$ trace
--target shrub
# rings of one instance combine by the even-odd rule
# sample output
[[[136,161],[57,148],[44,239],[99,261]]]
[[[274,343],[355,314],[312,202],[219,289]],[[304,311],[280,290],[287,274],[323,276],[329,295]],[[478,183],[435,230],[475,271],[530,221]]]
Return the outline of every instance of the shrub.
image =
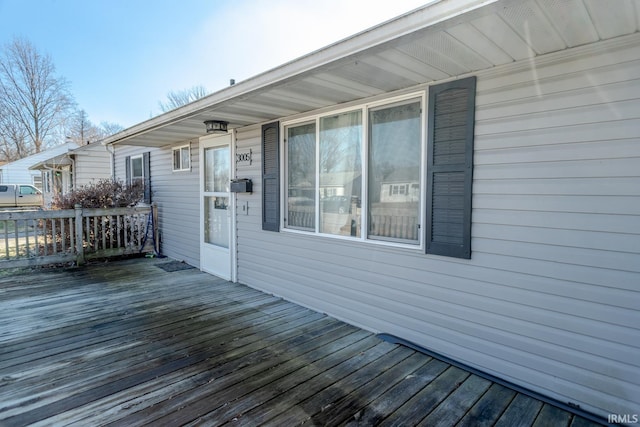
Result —
[[[75,205],[79,204],[84,208],[104,208],[133,206],[143,199],[143,185],[140,181],[133,184],[126,184],[121,181],[106,179],[102,179],[94,183],[82,186],[66,194],[57,194],[52,201],[51,209],[74,209]]]

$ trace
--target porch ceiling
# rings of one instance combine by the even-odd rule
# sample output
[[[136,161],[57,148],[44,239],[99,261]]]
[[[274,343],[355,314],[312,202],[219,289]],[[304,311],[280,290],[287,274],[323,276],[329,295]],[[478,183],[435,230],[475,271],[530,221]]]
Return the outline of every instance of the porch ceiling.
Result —
[[[597,0],[501,0],[493,1],[446,0],[421,8],[282,66],[212,94],[193,103],[144,122],[109,138],[103,142],[150,146],[162,146],[205,135],[203,120],[212,119],[228,121],[233,128],[274,120],[278,118],[462,75],[570,48],[637,32],[640,24],[640,0],[616,0],[614,4]]]

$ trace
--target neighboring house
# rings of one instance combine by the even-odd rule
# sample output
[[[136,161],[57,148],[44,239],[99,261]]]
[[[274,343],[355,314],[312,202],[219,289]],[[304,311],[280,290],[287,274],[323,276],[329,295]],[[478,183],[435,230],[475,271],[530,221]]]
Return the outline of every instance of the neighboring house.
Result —
[[[40,152],[0,166],[0,183],[11,184],[31,184],[42,190],[43,189],[42,176],[41,171],[30,169],[35,165],[45,160],[65,153],[79,146],[72,142],[63,144],[52,147]]]
[[[217,275],[275,294],[373,331],[392,334],[496,376],[597,415],[637,414],[640,402],[640,62],[639,3],[635,1],[515,1],[445,0],[419,9],[116,134],[105,141],[115,150],[115,176],[143,179],[159,211],[163,253]],[[326,211],[320,203],[322,182],[331,174],[349,177],[331,185],[346,196],[356,188],[362,198],[344,212]],[[418,191],[420,201],[397,197],[391,204],[381,197],[390,175],[404,169],[404,193]],[[229,133],[205,135],[204,120],[228,121]],[[252,179],[252,193],[230,192],[232,179]],[[407,214],[378,215],[373,212],[387,204]],[[304,220],[292,220],[295,207],[305,205]]]
[[[31,170],[40,171],[42,175],[42,188],[45,199],[45,205],[49,205],[56,194],[65,194],[75,188],[103,179],[110,179],[113,175],[113,164],[112,157],[107,147],[100,143],[92,143],[79,147],[74,144],[68,151],[46,158],[30,167]]]
[[[417,203],[421,200],[419,174],[412,173],[412,171],[407,169],[401,169],[384,176],[374,184],[377,184],[371,189],[372,193],[379,190],[379,196],[376,194],[376,201],[383,204],[390,203]]]

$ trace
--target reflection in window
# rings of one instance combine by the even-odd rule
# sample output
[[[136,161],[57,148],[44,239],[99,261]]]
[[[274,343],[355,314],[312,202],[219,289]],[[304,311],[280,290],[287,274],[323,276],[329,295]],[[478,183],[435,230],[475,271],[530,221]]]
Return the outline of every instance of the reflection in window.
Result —
[[[349,236],[360,236],[361,214],[360,210],[362,165],[361,152],[362,128],[362,110],[324,117],[320,121],[319,160],[320,232],[330,234]]]
[[[287,164],[288,176],[287,189],[288,193],[287,204],[287,218],[289,227],[310,230],[315,230],[315,210],[316,166],[316,147],[315,143],[316,131],[315,123],[288,128],[286,133],[287,151]]]
[[[229,200],[228,193],[230,189],[230,150],[229,146],[222,146],[218,147],[204,148],[204,185],[205,189],[204,202],[204,242],[224,248],[229,248],[230,230],[230,223]]]
[[[371,238],[418,242],[419,204],[420,199],[421,113],[420,101],[372,110],[369,114],[369,143],[368,236]]]
[[[205,166],[205,192],[229,192],[230,182],[230,151],[229,147],[216,147],[212,148],[207,148],[204,150]]]
[[[229,197],[224,197],[206,196],[204,199],[204,242],[225,248],[229,248],[229,232],[230,222],[228,212]]]

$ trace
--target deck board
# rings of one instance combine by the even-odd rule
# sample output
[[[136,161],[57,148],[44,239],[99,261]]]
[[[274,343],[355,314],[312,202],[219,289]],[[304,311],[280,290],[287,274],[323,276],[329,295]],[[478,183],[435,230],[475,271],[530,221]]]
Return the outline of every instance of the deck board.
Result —
[[[55,426],[232,425],[345,425],[352,426],[397,425],[523,426],[568,425],[593,426],[592,422],[405,347],[385,342],[368,332],[297,305],[238,284],[233,284],[191,268],[167,272],[158,266],[169,261],[143,258],[106,263],[93,263],[81,268],[44,269],[0,277],[0,426]]]
[[[200,402],[204,412],[194,412],[188,416],[190,417],[197,413],[199,419],[189,420],[210,425],[219,425],[229,421],[237,421],[244,418],[244,413],[261,403],[266,402],[280,394],[286,393],[291,383],[298,384],[302,383],[306,384],[310,379],[325,374],[326,370],[349,360],[357,360],[364,364],[378,359],[384,355],[389,354],[389,348],[371,335],[365,344],[367,348],[346,348],[339,351],[327,353],[322,347],[305,355],[304,360],[292,360],[281,365],[267,376],[259,379],[248,379],[238,384],[223,395],[223,401],[233,401],[238,403],[231,406],[221,406],[212,411],[208,410],[209,402]],[[300,367],[292,371],[291,367]],[[171,424],[175,424],[171,418]]]
[[[516,391],[494,383],[489,388],[485,393],[464,416],[458,424],[458,427],[488,427],[494,425],[497,420],[516,395]]]
[[[448,396],[468,378],[470,374],[463,370],[453,366],[449,367],[415,395],[401,407],[380,424],[389,427],[393,426],[416,425],[430,413]]]
[[[515,397],[497,422],[495,427],[509,427],[532,426],[544,403],[524,395],[518,394]]]
[[[473,405],[484,393],[490,386],[492,382],[475,375],[471,375],[446,399],[440,405],[418,424],[420,426],[446,427],[447,426],[456,425]]]
[[[424,364],[414,371],[403,377],[394,386],[378,397],[362,411],[356,413],[354,417],[347,421],[346,425],[351,426],[364,426],[377,425],[394,412],[425,386],[443,372],[450,365],[436,359],[424,359]]]

